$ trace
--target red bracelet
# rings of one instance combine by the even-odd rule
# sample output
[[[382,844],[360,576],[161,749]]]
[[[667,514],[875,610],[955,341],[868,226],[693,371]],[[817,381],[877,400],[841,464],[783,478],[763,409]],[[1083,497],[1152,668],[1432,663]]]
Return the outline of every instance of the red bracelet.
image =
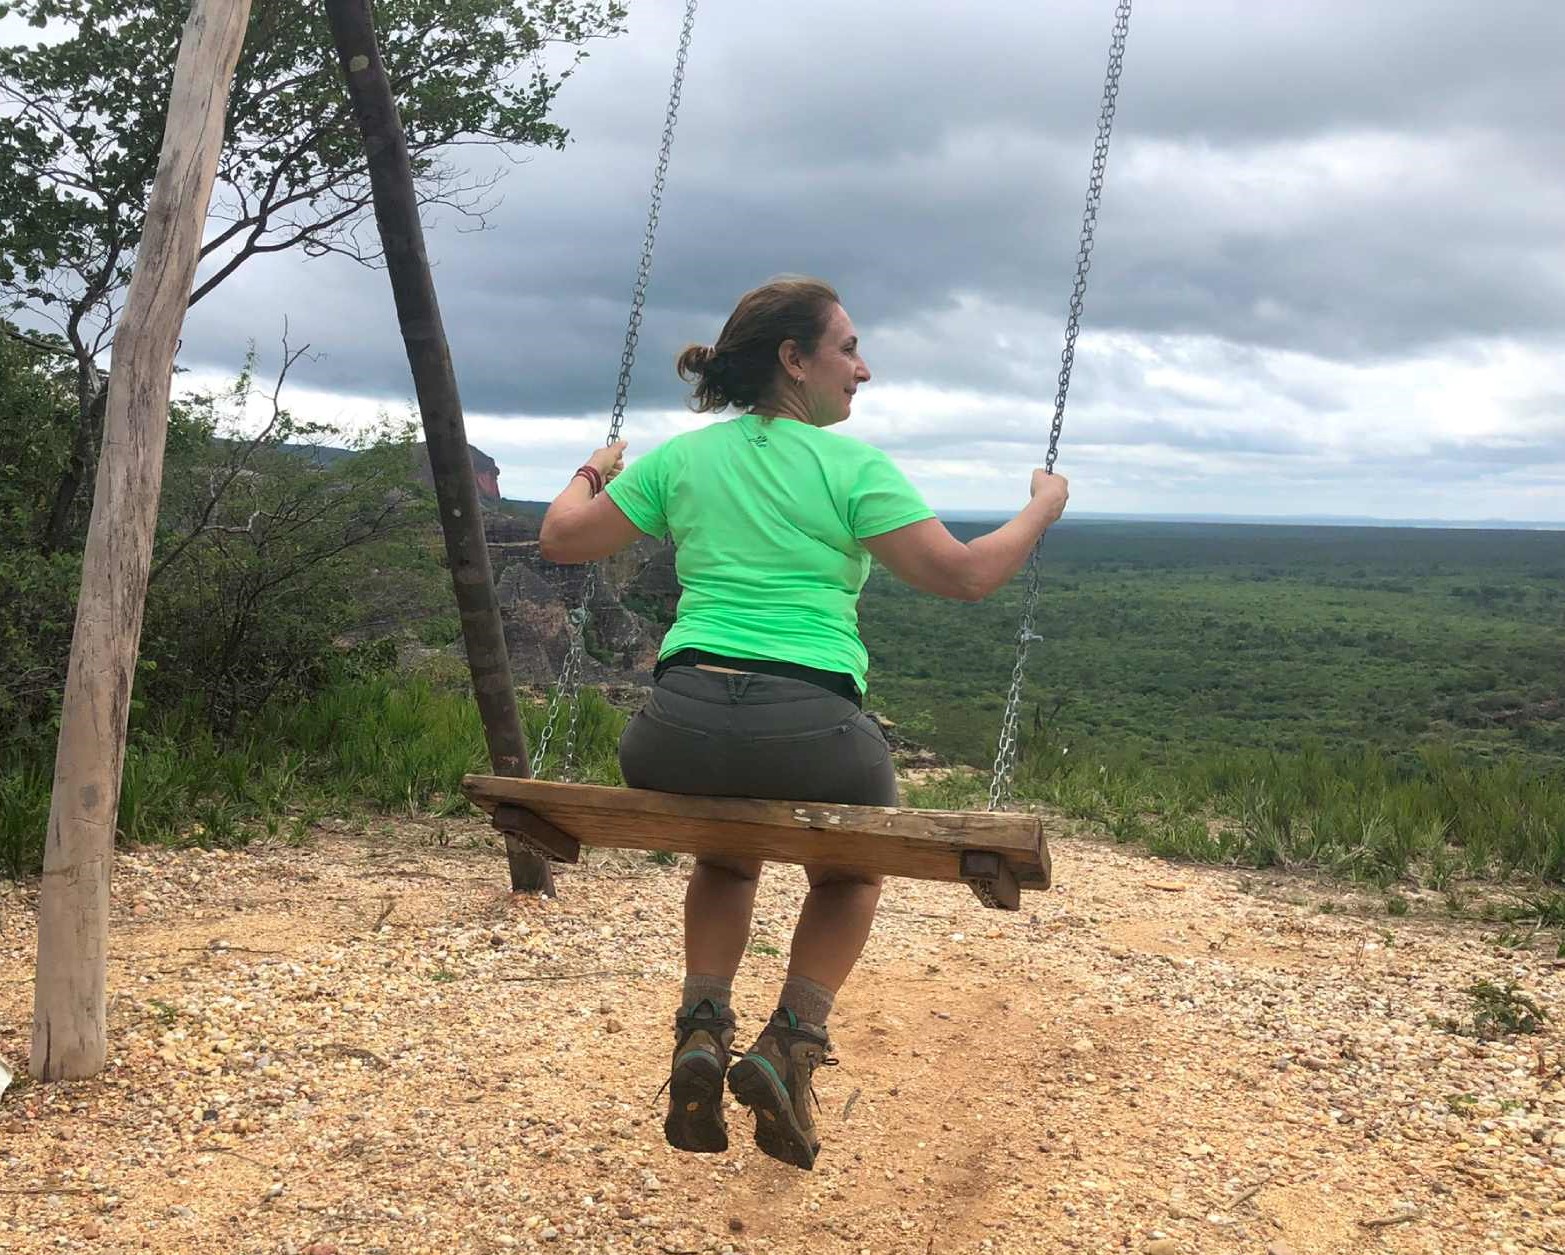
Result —
[[[588,481],[591,493],[594,497],[603,491],[604,485],[604,479],[602,473],[594,466],[587,464],[577,469],[572,478],[583,477]]]

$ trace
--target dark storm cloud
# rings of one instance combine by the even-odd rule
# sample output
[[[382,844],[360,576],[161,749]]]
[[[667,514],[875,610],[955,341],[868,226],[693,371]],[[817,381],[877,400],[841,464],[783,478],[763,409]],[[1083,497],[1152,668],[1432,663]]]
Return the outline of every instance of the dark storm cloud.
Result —
[[[1086,320],[1098,332],[1214,336],[1240,349],[1286,348],[1358,363],[1404,356],[1471,339],[1548,340],[1565,330],[1565,154],[1557,129],[1565,98],[1557,68],[1565,5],[1508,3],[1500,13],[1467,3],[1202,3],[1149,6],[1134,16]],[[682,395],[668,363],[687,340],[711,340],[739,290],[782,270],[823,274],[841,287],[882,382],[1046,390],[1057,361],[1112,8],[1111,4],[806,3],[723,6],[699,15],[633,396],[639,406],[674,406]],[[495,413],[575,414],[605,411],[611,398],[674,43],[675,4],[633,5],[631,35],[596,52],[558,102],[576,140],[566,154],[542,154],[511,172],[489,231],[466,235],[443,223],[430,234],[443,306],[468,406]],[[383,274],[289,257],[250,265],[195,311],[185,339],[190,361],[231,362],[246,338],[273,335],[282,315],[329,356],[310,376],[314,386],[401,399],[409,389]],[[1333,407],[1334,397],[1291,383],[1293,404]],[[1258,355],[1232,368],[1265,372]]]

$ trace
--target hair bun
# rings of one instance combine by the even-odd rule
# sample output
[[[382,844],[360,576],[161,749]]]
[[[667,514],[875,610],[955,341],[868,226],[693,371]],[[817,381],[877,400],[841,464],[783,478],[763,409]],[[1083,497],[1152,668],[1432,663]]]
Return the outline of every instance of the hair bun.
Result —
[[[687,347],[678,357],[677,368],[681,377],[692,381],[712,375],[714,366],[720,358],[714,347],[696,344]]]

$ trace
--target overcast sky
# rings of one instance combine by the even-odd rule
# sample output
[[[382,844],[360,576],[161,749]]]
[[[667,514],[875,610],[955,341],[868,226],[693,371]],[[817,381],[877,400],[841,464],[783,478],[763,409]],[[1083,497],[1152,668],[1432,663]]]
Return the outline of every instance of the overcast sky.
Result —
[[[1565,7],[1556,0],[1278,0],[1140,0],[1134,16],[1060,461],[1079,511],[1565,519],[1565,74]],[[890,450],[938,508],[1017,507],[1046,440],[1112,15],[1112,0],[866,0],[708,1],[698,16],[626,431],[633,454],[705,420],[686,413],[671,358],[688,341],[710,343],[740,292],[778,272],[817,273],[839,287],[874,375],[845,430]],[[574,136],[565,153],[538,153],[509,173],[489,231],[473,234],[438,221],[428,239],[474,442],[498,460],[507,496],[550,498],[606,430],[682,3],[632,0],[628,35],[599,47],[561,95],[555,116]],[[181,361],[200,380],[233,370],[252,337],[272,366],[283,317],[323,358],[299,369],[292,404],[309,416],[360,422],[381,405],[401,411],[412,393],[384,273],[292,256],[252,261],[191,313]]]

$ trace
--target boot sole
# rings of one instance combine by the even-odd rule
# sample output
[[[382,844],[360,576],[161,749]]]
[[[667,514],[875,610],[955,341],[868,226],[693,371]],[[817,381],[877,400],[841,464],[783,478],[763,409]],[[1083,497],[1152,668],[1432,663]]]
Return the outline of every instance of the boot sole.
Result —
[[[729,1142],[722,1113],[723,1073],[721,1064],[709,1054],[694,1052],[676,1067],[671,1078],[669,1111],[665,1121],[665,1138],[674,1148],[693,1153],[719,1153],[727,1150]]]
[[[729,1071],[729,1087],[737,1100],[755,1113],[755,1143],[762,1152],[777,1160],[805,1170],[813,1170],[818,1149],[798,1123],[787,1092],[770,1068],[747,1055]]]

